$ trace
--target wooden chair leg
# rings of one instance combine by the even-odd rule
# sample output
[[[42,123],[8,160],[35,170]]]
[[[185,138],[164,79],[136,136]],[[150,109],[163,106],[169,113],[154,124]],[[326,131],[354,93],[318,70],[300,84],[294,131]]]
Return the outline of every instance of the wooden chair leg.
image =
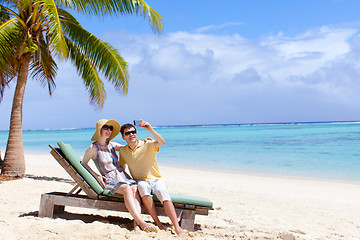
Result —
[[[54,207],[54,201],[52,196],[47,194],[42,194],[41,197],[39,212],[38,216],[41,217],[47,217],[51,218],[53,217]]]
[[[180,227],[189,231],[194,231],[195,213],[196,213],[195,210],[183,210],[180,219]]]

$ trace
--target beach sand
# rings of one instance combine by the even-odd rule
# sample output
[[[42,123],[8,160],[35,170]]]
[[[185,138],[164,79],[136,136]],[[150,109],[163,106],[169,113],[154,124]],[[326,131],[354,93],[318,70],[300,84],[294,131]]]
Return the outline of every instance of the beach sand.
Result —
[[[239,173],[218,172],[165,166],[159,166],[167,184],[170,192],[207,197],[214,203],[214,210],[210,211],[209,216],[196,216],[196,231],[192,233],[194,239],[338,239],[360,239],[360,184],[342,182],[284,177],[262,176]],[[38,217],[40,194],[55,191],[70,191],[74,183],[64,170],[49,153],[47,155],[26,155],[27,171],[26,177],[20,180],[6,181],[0,183],[0,239],[152,239],[181,239],[168,231],[161,231],[157,233],[149,233],[132,231],[132,218],[130,213],[66,207],[65,214],[59,215],[54,219]],[[169,223],[169,219],[165,217],[159,217],[162,222]],[[143,215],[146,221],[152,222],[151,218],[147,215]]]

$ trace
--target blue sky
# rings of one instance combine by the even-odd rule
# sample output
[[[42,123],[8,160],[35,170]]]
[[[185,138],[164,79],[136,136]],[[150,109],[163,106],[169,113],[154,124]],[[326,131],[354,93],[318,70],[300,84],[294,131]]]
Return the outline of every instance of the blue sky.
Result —
[[[60,63],[56,81],[57,87],[52,96],[38,83],[29,79],[25,95],[23,123],[24,129],[49,129],[93,127],[99,118],[117,119],[121,124],[140,118],[147,120],[154,125],[187,124],[204,124],[315,121],[343,121],[360,120],[360,13],[360,0],[276,0],[270,1],[264,0],[194,1],[184,0],[180,1],[148,0],[149,4],[164,18],[165,28],[161,35],[153,34],[145,18],[132,16],[109,17],[104,20],[78,16],[80,23],[91,32],[118,48],[129,65],[130,81],[129,93],[125,96],[117,94],[107,83],[107,97],[104,108],[100,110],[89,104],[89,98],[82,83],[71,63]],[[5,91],[4,99],[0,106],[0,130],[8,130],[14,84]]]

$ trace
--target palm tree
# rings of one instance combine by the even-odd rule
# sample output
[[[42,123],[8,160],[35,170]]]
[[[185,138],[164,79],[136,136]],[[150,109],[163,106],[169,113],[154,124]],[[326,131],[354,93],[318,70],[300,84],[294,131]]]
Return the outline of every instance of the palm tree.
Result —
[[[39,81],[48,88],[50,96],[55,87],[54,81],[57,70],[56,60],[70,60],[76,68],[84,83],[90,97],[90,103],[97,107],[102,108],[106,94],[103,81],[98,74],[103,74],[119,93],[126,94],[128,89],[128,78],[127,63],[113,46],[101,40],[83,28],[69,11],[102,17],[106,15],[117,15],[134,14],[148,18],[150,25],[155,33],[160,33],[163,28],[163,21],[160,15],[155,11],[143,0],[0,0],[0,103],[3,98],[4,90],[12,80],[16,79],[16,84],[11,114],[9,134],[2,172],[4,176],[21,177],[25,176],[25,165],[22,136],[22,108],[25,89],[29,73],[31,78]]]

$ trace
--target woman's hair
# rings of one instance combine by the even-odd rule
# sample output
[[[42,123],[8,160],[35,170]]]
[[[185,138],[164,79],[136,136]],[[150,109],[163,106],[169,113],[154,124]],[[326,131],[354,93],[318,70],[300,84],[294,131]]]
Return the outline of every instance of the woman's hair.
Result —
[[[122,125],[120,131],[122,135],[124,135],[125,129],[134,128],[136,129],[134,125],[129,123],[125,123],[127,124]]]

